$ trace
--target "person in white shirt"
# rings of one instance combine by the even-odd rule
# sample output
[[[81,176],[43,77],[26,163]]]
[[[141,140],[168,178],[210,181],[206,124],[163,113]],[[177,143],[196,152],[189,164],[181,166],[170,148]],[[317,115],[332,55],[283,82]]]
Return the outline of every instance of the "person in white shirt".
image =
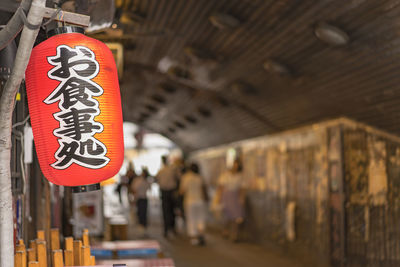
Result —
[[[176,235],[175,224],[175,210],[174,212],[175,204],[175,193],[177,189],[177,185],[179,177],[179,173],[177,169],[172,165],[168,165],[168,160],[166,155],[162,157],[163,166],[160,170],[156,176],[156,179],[160,187],[162,204],[163,219],[164,225],[164,237],[168,238],[168,234],[171,230]]]
[[[231,169],[221,174],[218,180],[217,196],[220,200],[222,207],[223,216],[225,221],[225,226],[223,232],[224,236],[230,236],[232,241],[238,241],[239,226],[243,223],[244,219],[244,207],[246,195],[246,185],[242,175],[241,168],[239,160],[235,160]]]
[[[148,227],[147,226],[147,206],[148,208],[147,192],[150,188],[150,183],[147,181],[148,175],[147,169],[143,168],[142,170],[142,174],[134,179],[131,188],[133,192],[137,207],[137,216],[139,224],[144,228]]]
[[[199,174],[199,169],[198,164],[192,163],[190,167],[188,172],[183,175],[181,180],[179,192],[184,196],[184,206],[186,218],[187,231],[193,245],[205,245],[204,233],[205,229],[206,217],[206,195],[205,186],[203,178]]]

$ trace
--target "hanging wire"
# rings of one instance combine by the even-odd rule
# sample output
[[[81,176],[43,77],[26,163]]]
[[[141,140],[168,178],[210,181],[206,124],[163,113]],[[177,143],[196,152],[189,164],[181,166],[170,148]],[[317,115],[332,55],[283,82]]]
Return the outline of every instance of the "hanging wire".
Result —
[[[26,182],[26,177],[24,159],[25,156],[24,151],[24,142],[25,144],[24,136],[23,132],[15,129],[13,125],[12,133],[16,135],[15,136],[16,140],[20,141],[21,145],[21,151],[19,159],[20,161],[21,170],[22,182],[23,180],[22,194],[25,194],[26,192],[26,186],[25,188]],[[15,128],[17,126],[24,125],[26,122],[28,118],[29,120],[29,114],[25,120],[23,121],[25,121],[22,125],[22,122],[17,125],[15,124]]]
[[[23,126],[27,123],[30,118],[30,117],[29,113],[26,118],[23,121],[19,122],[16,123],[12,125],[12,133],[15,134],[16,139],[20,141],[21,145],[20,162],[21,170],[21,174],[23,182],[23,189],[22,193],[25,194],[26,192],[26,187],[25,189],[26,181],[26,177],[24,159],[25,156],[24,151],[24,146],[25,142],[24,137],[24,133],[16,129],[16,127]]]
[[[27,117],[23,120],[24,121],[18,122],[12,125],[13,130],[15,127],[16,127],[25,125],[28,120],[30,119],[30,115],[28,113]]]

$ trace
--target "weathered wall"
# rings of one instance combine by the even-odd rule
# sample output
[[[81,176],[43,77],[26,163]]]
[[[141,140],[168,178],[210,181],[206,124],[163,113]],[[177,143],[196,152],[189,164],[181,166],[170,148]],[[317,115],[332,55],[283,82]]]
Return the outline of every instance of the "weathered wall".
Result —
[[[221,147],[200,151],[193,154],[192,158],[200,163],[202,173],[210,186],[215,187],[216,181],[221,172],[225,170],[225,160],[228,149],[233,147],[241,151],[244,176],[248,185],[246,232],[250,239],[267,244],[272,242],[280,245],[288,251],[295,252],[313,260],[323,259],[321,264],[327,263],[329,253],[328,212],[328,187],[327,168],[328,138],[327,133],[328,125],[314,126],[272,136],[253,139]],[[295,240],[289,241],[286,228],[287,216],[287,207],[292,202],[296,204],[295,218]]]
[[[348,266],[400,266],[400,158],[400,142],[397,138],[393,138],[358,127],[344,128],[343,132],[346,190],[346,223],[347,227],[346,242],[346,255]]]
[[[307,259],[318,262],[317,266],[329,265],[334,266],[400,266],[400,139],[367,126],[345,119],[339,119],[284,133],[239,142],[228,145],[196,152],[190,156],[200,163],[204,175],[211,188],[215,187],[216,180],[225,167],[225,160],[228,149],[235,148],[240,149],[244,168],[244,176],[249,186],[247,205],[246,233],[254,241],[278,244],[289,252],[294,252]],[[287,215],[287,207],[290,202],[296,203],[295,222],[295,239],[290,241],[286,233]]]

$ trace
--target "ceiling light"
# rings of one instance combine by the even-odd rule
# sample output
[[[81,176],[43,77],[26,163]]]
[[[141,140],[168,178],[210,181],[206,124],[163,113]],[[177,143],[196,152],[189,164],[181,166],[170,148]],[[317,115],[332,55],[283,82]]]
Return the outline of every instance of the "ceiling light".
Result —
[[[347,33],[346,33],[342,30],[334,26],[330,25],[326,23],[321,23],[316,26],[316,27],[314,31],[315,34],[320,40],[332,45],[338,46],[347,44],[348,43],[350,38],[349,37]]]
[[[141,119],[146,119],[151,115],[145,112],[142,112],[139,114]]]
[[[146,18],[147,17],[143,14],[134,11],[130,11],[128,12],[123,12],[120,18],[120,22],[126,25],[138,25],[143,24]]]
[[[184,129],[185,127],[186,126],[182,123],[178,121],[175,121],[174,124],[179,128]]]
[[[197,119],[194,117],[190,115],[186,115],[185,117],[184,115],[185,120],[189,122],[190,123],[195,124],[197,123]]]
[[[151,96],[151,99],[158,103],[162,104],[166,103],[166,99],[162,96],[157,94],[155,94]]]
[[[290,70],[284,65],[274,60],[270,59],[266,61],[265,61],[263,65],[264,68],[267,72],[279,74],[289,74],[290,72]]]
[[[200,107],[199,106],[198,111],[202,116],[208,118],[206,117],[211,117],[212,114],[211,111],[206,108],[202,107]]]
[[[190,72],[187,70],[181,67],[177,66],[172,66],[167,70],[167,74],[173,76],[177,78],[186,79],[191,79],[192,76]]]
[[[254,95],[257,91],[252,85],[247,83],[243,81],[236,81],[238,82],[234,82],[231,86],[231,90],[235,93],[240,94],[250,95]]]
[[[240,24],[240,20],[233,16],[229,14],[223,13],[216,13],[218,14],[213,14],[213,15],[209,17],[209,21],[216,27],[221,30],[232,29],[237,28]]]
[[[208,51],[189,46],[184,48],[184,53],[190,58],[198,60],[215,60],[215,57]]]
[[[168,84],[161,84],[160,87],[162,90],[166,92],[171,94],[176,92],[176,88]]]
[[[146,107],[146,109],[150,112],[156,113],[158,110],[158,108],[152,105],[148,104],[144,106]]]
[[[217,96],[215,99],[217,103],[218,103],[222,106],[226,107],[230,106],[230,104],[228,100],[224,97],[221,96]]]

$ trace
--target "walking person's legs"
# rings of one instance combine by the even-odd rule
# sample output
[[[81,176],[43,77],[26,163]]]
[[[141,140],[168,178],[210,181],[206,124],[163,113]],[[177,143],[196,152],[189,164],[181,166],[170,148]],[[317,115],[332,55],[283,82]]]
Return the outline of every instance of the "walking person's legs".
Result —
[[[146,228],[148,224],[148,218],[147,214],[148,206],[148,201],[147,199],[143,199],[143,226]]]
[[[175,234],[175,222],[174,205],[173,192],[174,191],[171,190],[167,191],[163,191],[162,200],[163,215],[164,223],[164,236],[167,237],[168,233],[168,231],[173,231]]]
[[[198,234],[198,239],[199,245],[205,245],[205,239],[204,237],[206,225],[206,220],[205,205],[202,203],[200,203],[196,205],[196,211],[195,209],[196,217],[196,227]]]
[[[161,192],[162,206],[163,223],[164,229],[164,236],[167,237],[168,231],[169,218],[168,214],[169,214],[168,206],[168,202],[167,191],[163,191]]]
[[[173,192],[171,192],[170,203],[170,230],[175,234],[176,234],[175,223],[175,219],[176,215],[175,214],[176,200]]]
[[[136,216],[137,222],[140,226],[141,225],[141,221],[140,216],[141,215],[140,208],[140,203],[138,199],[136,202]]]
[[[147,225],[147,199],[138,199],[138,217],[140,225],[142,225],[144,227],[148,226]]]
[[[196,211],[194,205],[188,204],[189,205],[185,205],[186,215],[186,221],[187,233],[190,239],[191,244],[193,245],[197,245],[198,243],[198,235],[196,221]]]

